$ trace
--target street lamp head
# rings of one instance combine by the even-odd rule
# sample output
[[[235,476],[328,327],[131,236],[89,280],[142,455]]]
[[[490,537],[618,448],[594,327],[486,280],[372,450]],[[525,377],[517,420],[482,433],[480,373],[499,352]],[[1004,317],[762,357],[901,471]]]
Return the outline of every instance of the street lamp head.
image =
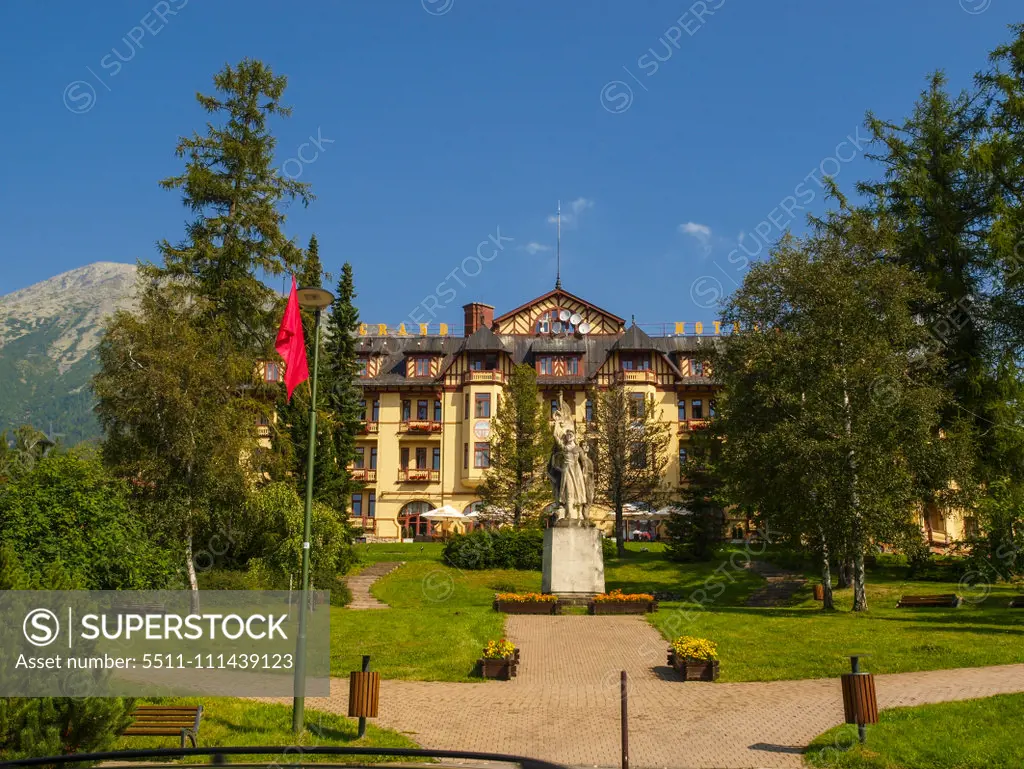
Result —
[[[315,310],[322,310],[328,307],[333,302],[335,297],[327,290],[317,287],[309,287],[303,288],[299,287],[297,291],[298,301],[300,306],[306,309]]]

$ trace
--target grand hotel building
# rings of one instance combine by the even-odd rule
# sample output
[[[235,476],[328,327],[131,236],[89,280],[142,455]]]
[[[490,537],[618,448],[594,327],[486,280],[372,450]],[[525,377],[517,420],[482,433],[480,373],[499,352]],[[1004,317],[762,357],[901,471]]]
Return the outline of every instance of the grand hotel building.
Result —
[[[364,488],[352,496],[352,522],[361,525],[368,541],[430,536],[436,524],[421,515],[444,504],[468,513],[480,502],[477,489],[490,463],[490,423],[513,365],[527,363],[536,369],[542,399],[554,409],[562,397],[581,428],[592,416],[586,391],[621,383],[633,393],[654,395],[662,419],[672,424],[668,484],[677,487],[690,431],[714,413],[714,388],[700,357],[701,325],[675,323],[674,332],[651,337],[634,324],[627,328],[624,319],[559,288],[495,318],[493,307],[479,303],[466,304],[463,334],[427,334],[428,328],[410,329],[363,325],[358,350],[365,404],[365,424],[357,442],[357,458],[352,473]],[[591,515],[610,533],[615,515],[599,504]]]

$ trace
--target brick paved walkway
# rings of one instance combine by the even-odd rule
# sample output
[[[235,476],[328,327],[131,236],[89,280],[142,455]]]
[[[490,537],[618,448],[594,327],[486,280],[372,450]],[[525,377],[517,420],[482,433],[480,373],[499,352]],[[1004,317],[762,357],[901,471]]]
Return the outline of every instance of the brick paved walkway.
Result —
[[[425,747],[493,751],[531,756],[570,765],[611,767],[619,764],[619,670],[629,673],[630,764],[638,769],[704,767],[729,768],[802,767],[801,750],[816,735],[843,721],[839,679],[754,683],[681,683],[666,665],[666,643],[643,618],[622,616],[567,616],[509,616],[506,633],[523,651],[518,678],[509,682],[443,683],[386,680],[381,686],[379,725],[400,730]],[[877,676],[876,680],[880,707],[904,706],[1024,691],[1024,665]],[[334,679],[331,698],[309,699],[308,708],[347,713],[347,680]]]
[[[380,601],[370,592],[370,588],[377,580],[401,566],[402,562],[378,562],[368,566],[357,574],[347,579],[347,584],[352,594],[352,601],[347,608],[360,610],[371,609],[386,609],[391,607]]]
[[[746,605],[753,607],[766,607],[783,605],[806,584],[806,579],[801,575],[781,569],[769,563],[760,561],[749,561],[746,567],[756,572],[766,580],[766,585],[753,593],[747,600]]]

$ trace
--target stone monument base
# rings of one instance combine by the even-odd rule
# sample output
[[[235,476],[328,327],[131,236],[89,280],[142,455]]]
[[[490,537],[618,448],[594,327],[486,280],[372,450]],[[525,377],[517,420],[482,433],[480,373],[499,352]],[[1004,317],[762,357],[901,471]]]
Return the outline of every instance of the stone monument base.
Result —
[[[556,595],[570,603],[582,602],[594,596],[605,592],[605,585],[601,533],[597,528],[578,526],[556,526],[544,530],[542,592]]]

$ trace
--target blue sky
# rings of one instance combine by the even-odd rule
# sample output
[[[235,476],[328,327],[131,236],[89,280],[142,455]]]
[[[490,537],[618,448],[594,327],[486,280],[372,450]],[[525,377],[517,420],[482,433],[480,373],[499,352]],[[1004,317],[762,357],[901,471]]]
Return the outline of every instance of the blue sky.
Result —
[[[895,120],[907,114],[929,71],[942,67],[955,88],[965,87],[1014,20],[1012,0],[859,0],[855,3],[748,0],[612,2],[608,0],[371,0],[294,4],[197,0],[47,4],[13,0],[0,5],[5,116],[0,133],[6,152],[0,204],[2,231],[0,295],[92,261],[154,258],[157,239],[180,239],[187,216],[175,193],[160,190],[156,182],[182,168],[172,153],[177,137],[205,125],[193,93],[211,91],[211,75],[226,63],[257,56],[288,78],[293,117],[275,124],[281,169],[311,184],[318,199],[307,209],[292,207],[286,229],[303,246],[315,231],[327,270],[353,262],[363,320],[396,324],[414,314],[460,324],[464,302],[486,301],[502,312],[550,289],[554,283],[555,204],[563,201],[562,276],[565,288],[641,324],[712,319],[714,300],[742,280],[746,251],[754,254],[786,226],[802,229],[805,212],[823,210],[817,175],[833,173],[844,190],[877,171],[862,156],[864,111]]]

